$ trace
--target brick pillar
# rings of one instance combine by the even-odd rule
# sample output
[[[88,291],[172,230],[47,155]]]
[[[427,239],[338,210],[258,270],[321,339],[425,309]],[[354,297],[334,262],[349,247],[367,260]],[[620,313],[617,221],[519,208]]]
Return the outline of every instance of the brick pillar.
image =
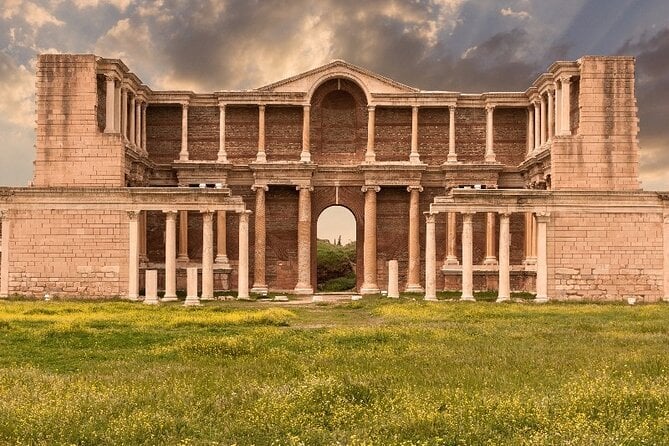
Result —
[[[104,133],[115,133],[116,131],[114,119],[115,115],[115,77],[111,75],[106,75],[106,97],[105,120],[105,126]]]
[[[264,185],[255,185],[251,187],[256,192],[255,207],[255,216],[254,271],[254,280],[251,292],[258,293],[267,293],[268,289],[266,282],[266,200],[265,193],[269,188]]]
[[[467,212],[462,214],[463,218],[462,235],[462,293],[461,300],[466,301],[474,301],[473,290],[473,226],[472,222],[474,213]]]
[[[249,299],[248,278],[248,252],[249,214],[252,212],[247,210],[239,213],[239,227],[238,240],[239,244],[238,273],[238,299]]]
[[[547,100],[548,98],[547,107],[547,140],[552,141],[554,134],[554,109],[553,92],[550,88],[547,92]]]
[[[456,163],[457,161],[455,134],[455,106],[449,106],[449,150],[447,158],[447,163]]]
[[[497,265],[497,259],[495,255],[495,212],[486,212],[486,254],[483,263],[485,265]]]
[[[490,105],[486,105],[486,141],[485,162],[495,162],[496,160],[494,149],[494,125],[493,121],[494,111],[494,106]]]
[[[179,155],[179,161],[186,161],[189,159],[188,142],[188,109],[189,105],[185,103],[182,106],[182,112],[181,135],[181,147]]]
[[[436,300],[436,247],[435,224],[435,220],[436,214],[426,213],[426,237],[425,260],[426,269],[425,272],[425,300]]]
[[[365,193],[364,212],[364,221],[363,264],[364,278],[362,286],[360,290],[360,294],[376,294],[380,292],[377,282],[377,240],[376,235],[377,226],[376,222],[377,206],[377,199],[376,195],[380,190],[380,186],[363,186],[361,191]]]
[[[229,264],[229,260],[227,254],[227,215],[226,211],[217,211],[217,241],[216,245],[217,251],[215,261],[217,263],[225,266],[226,268]]]
[[[536,236],[537,240],[537,264],[536,287],[536,301],[541,303],[549,301],[547,294],[547,224],[549,219],[549,215],[542,215],[536,214],[537,232]]]
[[[456,253],[456,220],[457,214],[454,212],[448,212],[447,217],[447,224],[446,251],[447,255],[444,261],[444,266],[453,265],[458,265],[459,263]]]
[[[423,289],[420,283],[420,236],[419,238],[420,222],[419,195],[423,188],[419,186],[411,186],[406,189],[410,194],[409,225],[408,256],[408,270],[406,288],[406,292],[413,292],[422,293]]]
[[[310,105],[306,103],[303,107],[303,118],[302,141],[302,151],[300,157],[300,162],[311,162],[310,145]]]
[[[129,220],[129,250],[128,273],[128,299],[133,300],[138,300],[139,296],[139,212],[135,211],[128,211],[127,213]]]
[[[213,211],[202,211],[203,225],[203,237],[202,260],[202,289],[201,300],[213,300],[214,296],[214,277],[213,264],[214,260],[213,251]]]
[[[546,100],[543,94],[540,97],[540,144],[543,145],[547,140],[547,105]]]
[[[498,293],[497,302],[501,302],[510,300],[510,213],[500,213],[500,218],[499,253],[499,264]]]
[[[570,76],[565,76],[561,78],[562,91],[561,104],[561,109],[562,111],[561,116],[561,133],[559,134],[566,136],[571,135],[570,122]]]
[[[311,191],[314,189],[310,186],[303,185],[296,188],[299,192],[298,226],[297,224],[298,234],[298,244],[297,248],[298,260],[298,281],[294,290],[294,294],[313,294],[313,288],[311,282]]]
[[[189,261],[188,248],[188,211],[179,211],[179,226],[178,249],[178,253],[177,262],[187,263]]]
[[[368,106],[368,129],[367,144],[365,158],[366,162],[375,162],[375,106]]]
[[[11,224],[9,212],[7,209],[0,212],[1,227],[2,229],[1,235],[0,268],[0,297],[5,298],[9,296],[9,261],[10,251],[9,253]]]
[[[532,104],[528,109],[528,131],[527,152],[527,156],[530,156],[534,149],[534,107]]]
[[[663,300],[669,303],[669,212],[664,214],[663,219],[663,243],[664,251],[663,274]],[[4,233],[4,226],[3,228],[3,235]]]
[[[226,148],[226,144],[225,125],[226,120],[225,116],[226,106],[225,104],[219,104],[219,147],[217,157],[217,162],[222,163],[228,163]]]
[[[128,138],[132,146],[136,144],[136,98],[134,94],[130,97],[129,112],[129,133]]]
[[[165,294],[161,301],[177,301],[176,292],[176,225],[177,211],[165,211],[166,219],[165,255]]]
[[[267,159],[265,149],[265,105],[259,105],[258,110],[259,110],[258,147],[256,161],[258,163],[266,163]]]
[[[411,143],[410,162],[413,164],[420,164],[420,158],[418,150],[418,113],[419,109],[418,106],[412,106],[412,120]]]

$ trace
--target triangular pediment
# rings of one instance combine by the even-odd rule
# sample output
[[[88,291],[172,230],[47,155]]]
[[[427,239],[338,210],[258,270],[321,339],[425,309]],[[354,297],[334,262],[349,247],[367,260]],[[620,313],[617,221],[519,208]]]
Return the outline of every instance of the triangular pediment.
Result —
[[[357,82],[370,94],[381,93],[409,93],[418,92],[419,89],[402,84],[386,77],[349,63],[342,60],[335,60],[327,64],[305,72],[270,84],[256,89],[259,91],[282,92],[303,92],[307,93],[311,91],[324,80],[332,78],[341,77],[348,78]]]

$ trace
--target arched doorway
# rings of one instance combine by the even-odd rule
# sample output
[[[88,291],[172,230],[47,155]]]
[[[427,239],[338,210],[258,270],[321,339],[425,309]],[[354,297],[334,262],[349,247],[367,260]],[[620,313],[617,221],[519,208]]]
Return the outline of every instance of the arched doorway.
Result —
[[[326,208],[321,212],[317,220],[316,292],[337,292],[356,291],[356,270],[357,254],[356,235],[357,229],[355,215],[347,208],[340,205],[334,205]]]

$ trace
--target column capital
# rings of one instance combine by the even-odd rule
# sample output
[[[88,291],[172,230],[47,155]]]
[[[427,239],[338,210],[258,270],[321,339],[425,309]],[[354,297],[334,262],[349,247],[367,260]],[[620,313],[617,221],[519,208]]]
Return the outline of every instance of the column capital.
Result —
[[[411,106],[412,110],[413,111],[418,111],[420,107],[419,105],[413,105]]]
[[[361,187],[361,190],[363,193],[371,190],[377,193],[381,190],[380,186],[376,185],[365,185]]]
[[[220,103],[218,104],[219,110],[225,110],[227,103]]]
[[[264,112],[266,108],[266,104],[258,104],[258,106],[259,110]]]
[[[251,186],[251,190],[253,191],[257,191],[258,189],[262,189],[266,192],[269,190],[268,185],[264,184],[255,184]]]
[[[177,210],[173,210],[169,209],[171,210],[163,210],[163,213],[167,215],[165,216],[169,219],[176,219],[177,214],[178,216],[178,212]]]
[[[498,211],[497,213],[500,217],[509,218],[513,213],[513,212],[506,210],[502,211]]]
[[[189,103],[187,102],[181,102],[182,109],[187,110],[188,110],[189,106]]]
[[[413,192],[411,191],[416,190],[419,192],[423,192],[424,188],[422,186],[418,185],[411,185],[407,187],[407,192]]]
[[[455,106],[457,105],[450,105],[448,106],[449,110],[449,111],[454,112],[457,107]]]
[[[538,99],[532,101],[532,105],[533,105],[535,109],[539,109],[541,104],[541,101]]]
[[[126,211],[128,216],[131,221],[136,221],[138,218],[140,214],[140,211],[134,210],[129,210],[127,211]]]
[[[376,107],[375,105],[368,105],[367,108],[368,112],[374,112]]]
[[[248,216],[253,213],[252,212],[251,210],[243,210],[241,211],[237,211],[235,212],[241,216],[245,215]]]
[[[7,209],[0,209],[0,219],[8,218],[9,216],[9,210]]]
[[[426,219],[426,223],[430,224],[435,223],[435,220],[437,213],[428,212],[424,212],[425,217]]]
[[[213,218],[215,211],[210,209],[204,209],[206,210],[202,210],[198,211],[203,215],[203,217]]]
[[[496,105],[492,104],[487,104],[486,103],[485,108],[487,112],[491,112],[495,110]]]
[[[550,219],[550,213],[546,212],[536,212],[535,215],[536,221],[539,223],[547,223]]]
[[[559,77],[561,84],[568,84],[572,81],[571,80],[572,75],[563,75]]]
[[[309,185],[297,185],[296,188],[297,191],[299,191],[303,189],[306,189],[311,192],[314,190],[313,186]]]
[[[309,110],[311,108],[311,104],[303,104],[303,109],[305,110]]]
[[[113,81],[120,80],[116,74],[114,73],[105,73],[104,76],[107,81]]]
[[[665,224],[669,224],[669,213],[665,213],[663,216],[663,223]],[[0,211],[0,217],[4,217],[3,211],[2,211]],[[4,212],[8,212],[6,211],[4,211]]]

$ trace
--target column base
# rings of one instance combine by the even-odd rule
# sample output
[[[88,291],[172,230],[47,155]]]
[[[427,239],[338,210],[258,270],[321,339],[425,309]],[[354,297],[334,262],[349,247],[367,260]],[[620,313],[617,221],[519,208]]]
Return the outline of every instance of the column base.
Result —
[[[360,289],[359,293],[362,295],[368,295],[379,294],[380,290],[376,284],[363,284]]]
[[[537,263],[537,258],[535,257],[527,257],[523,260],[522,264],[525,265],[536,265]]]
[[[182,256],[184,255],[176,257],[176,261],[179,263],[188,263],[190,260],[188,256]]]
[[[141,301],[139,295],[128,295],[128,300],[135,302],[137,301]]]
[[[439,300],[435,297],[437,296],[429,296],[428,298],[427,294],[424,298],[425,301],[435,301],[435,302]]]
[[[203,301],[213,301],[216,299],[212,296],[203,296],[198,300]]]
[[[424,293],[424,288],[419,284],[408,284],[405,289],[405,292],[410,293]]]
[[[300,161],[306,163],[310,163],[311,161],[311,157],[310,152],[301,152],[300,157]]]
[[[483,265],[497,265],[498,263],[497,259],[494,257],[486,257],[483,262]]]
[[[372,162],[376,162],[376,158],[374,153],[366,153],[365,156],[365,162],[369,163]]]
[[[268,292],[268,288],[267,285],[261,284],[254,284],[249,292],[259,294],[265,294],[265,296]]]
[[[185,154],[180,154],[179,157],[179,161],[188,161],[189,159],[189,157],[187,153]]]
[[[484,160],[485,163],[496,163],[496,158],[494,154],[486,154]]]
[[[445,259],[444,263],[444,267],[445,266],[459,265],[459,260],[454,256],[449,256]]]
[[[421,163],[419,154],[417,153],[411,153],[410,156],[410,163],[413,164],[419,164]]]
[[[217,159],[217,163],[220,163],[225,164],[229,163],[227,157],[223,156],[219,156]]]
[[[510,301],[510,297],[506,296],[501,296],[497,298],[495,302],[498,303],[506,302]]]
[[[547,303],[549,300],[547,296],[536,296],[534,300],[535,303]]]
[[[159,304],[160,300],[156,297],[145,297],[143,303],[149,305],[155,305]]]
[[[662,301],[667,302],[669,302],[669,296],[665,296],[667,297],[663,297],[662,300]],[[6,297],[1,295],[0,295],[0,297]]]
[[[264,152],[258,152],[255,162],[258,163],[265,163],[267,162],[266,153]]]
[[[160,302],[174,302],[180,300],[175,296],[166,296],[162,298],[161,297]]]
[[[194,296],[187,296],[185,301],[183,305],[186,306],[199,306],[201,305],[200,300],[197,296],[193,297]]]
[[[309,285],[305,284],[298,284],[293,291],[294,294],[299,295],[309,295],[313,294],[313,289],[314,288]]]
[[[470,302],[474,302],[477,300],[472,296],[465,296],[463,295],[459,300],[459,301]]]
[[[447,163],[457,163],[457,155],[455,154],[449,154],[447,157]]]

